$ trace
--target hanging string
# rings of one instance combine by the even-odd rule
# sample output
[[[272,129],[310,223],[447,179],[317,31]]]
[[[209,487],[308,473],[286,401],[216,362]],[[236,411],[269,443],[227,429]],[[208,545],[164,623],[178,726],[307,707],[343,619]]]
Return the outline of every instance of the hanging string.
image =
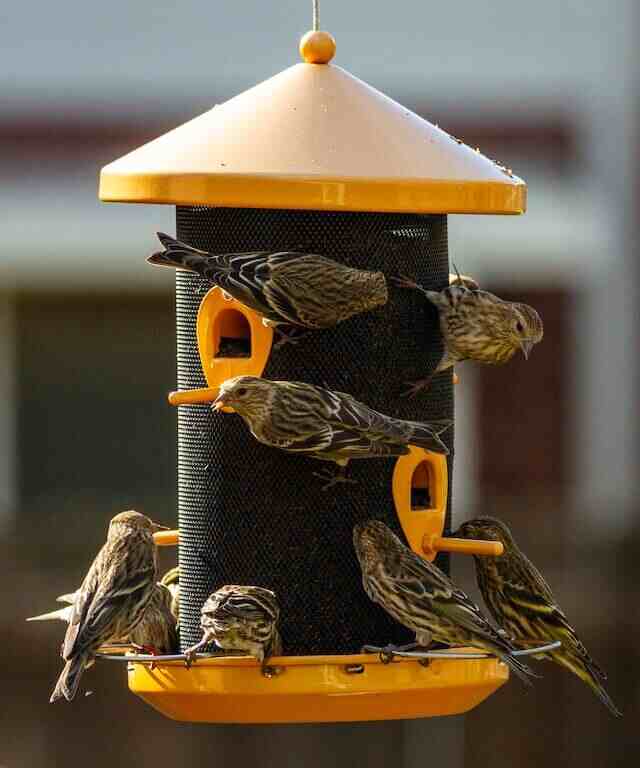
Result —
[[[313,0],[313,31],[319,31],[319,0]]]

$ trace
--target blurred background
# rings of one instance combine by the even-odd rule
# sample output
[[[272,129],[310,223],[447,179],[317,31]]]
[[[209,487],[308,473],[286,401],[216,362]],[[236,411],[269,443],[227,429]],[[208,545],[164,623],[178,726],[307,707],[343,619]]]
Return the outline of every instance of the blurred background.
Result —
[[[638,506],[638,212],[640,59],[636,42],[639,10],[633,0],[557,0],[436,3],[321,0],[321,25],[338,39],[336,63],[509,167],[529,183],[529,211],[524,217],[449,217],[452,260],[488,288],[537,306],[545,320],[545,338],[528,363],[518,360],[503,368],[458,367],[455,496],[456,521],[483,512],[503,517],[547,579],[590,650],[609,672],[609,691],[627,717],[615,722],[584,685],[561,669],[546,664],[534,691],[527,695],[513,682],[466,717],[399,723],[286,727],[194,726],[168,722],[126,691],[125,670],[100,662],[86,678],[95,695],[52,707],[47,701],[60,666],[61,625],[26,625],[23,618],[53,608],[53,598],[77,586],[116,512],[133,507],[169,524],[176,523],[176,414],[164,401],[175,380],[173,275],[144,264],[157,230],[174,231],[173,207],[99,204],[96,194],[99,168],[113,159],[298,61],[297,38],[311,26],[311,1],[172,2],[46,3],[25,0],[0,10],[0,552],[4,566],[0,628],[4,651],[0,667],[0,767],[196,764],[218,758],[240,765],[377,765],[518,766],[593,767],[636,764],[640,707],[640,521]],[[457,557],[453,576],[477,596],[471,563]]]

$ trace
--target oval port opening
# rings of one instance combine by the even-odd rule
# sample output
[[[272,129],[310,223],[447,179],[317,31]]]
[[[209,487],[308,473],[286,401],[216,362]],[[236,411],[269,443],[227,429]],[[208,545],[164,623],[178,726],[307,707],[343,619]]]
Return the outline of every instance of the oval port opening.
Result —
[[[218,314],[214,324],[214,358],[250,358],[252,353],[251,330],[249,322],[243,313],[235,309],[230,308],[222,311]]]
[[[415,511],[430,509],[432,508],[432,494],[431,490],[433,486],[432,468],[426,460],[418,464],[413,473],[411,481],[411,509]]]

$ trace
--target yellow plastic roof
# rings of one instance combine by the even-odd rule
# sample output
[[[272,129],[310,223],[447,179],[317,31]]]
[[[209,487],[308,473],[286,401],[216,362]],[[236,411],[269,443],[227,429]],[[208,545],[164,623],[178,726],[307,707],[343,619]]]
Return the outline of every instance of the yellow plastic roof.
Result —
[[[526,185],[521,179],[334,64],[300,63],[284,71],[102,168],[99,196],[104,201],[247,207],[440,213],[523,213],[526,207]]]

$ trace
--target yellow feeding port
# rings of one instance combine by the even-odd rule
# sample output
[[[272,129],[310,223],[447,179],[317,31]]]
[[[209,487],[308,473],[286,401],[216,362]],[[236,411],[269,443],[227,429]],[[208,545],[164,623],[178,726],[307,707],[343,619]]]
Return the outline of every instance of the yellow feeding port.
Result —
[[[188,669],[182,661],[159,662],[154,664],[135,662],[129,664],[129,689],[167,717],[180,721],[222,723],[340,722],[416,718],[465,713],[476,706],[508,680],[508,669],[496,658],[468,659],[430,659],[426,667],[414,660],[396,660],[385,665],[377,654],[325,656],[275,657],[268,662],[278,673],[265,678],[257,661],[249,657],[201,658]]]

